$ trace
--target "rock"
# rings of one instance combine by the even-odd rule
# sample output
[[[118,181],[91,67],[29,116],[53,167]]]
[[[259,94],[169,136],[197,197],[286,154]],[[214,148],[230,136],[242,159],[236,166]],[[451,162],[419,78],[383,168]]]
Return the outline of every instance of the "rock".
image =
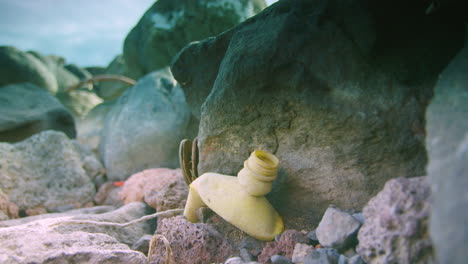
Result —
[[[294,248],[294,250],[292,256],[292,262],[295,263],[303,263],[304,261],[305,256],[306,256],[311,252],[314,250],[314,246],[306,244],[301,243],[297,243]]]
[[[178,146],[180,141],[189,135],[190,113],[185,102],[183,92],[174,79],[168,68],[160,71],[151,73],[139,80],[137,84],[126,91],[116,102],[106,116],[105,124],[100,145],[100,154],[105,166],[108,179],[113,181],[124,180],[134,173],[153,167],[164,167],[173,168],[178,167]]]
[[[356,238],[357,232],[362,224],[350,214],[333,207],[329,207],[326,211],[323,217],[316,230],[316,234],[319,241],[322,246],[327,247],[331,247],[339,249],[344,249],[357,244]]]
[[[350,258],[348,258],[348,264],[364,264],[364,262],[361,257],[362,256],[356,255]]]
[[[274,255],[270,257],[272,264],[292,264],[291,260],[289,258],[279,255]]]
[[[55,77],[41,61],[31,54],[19,50],[14,47],[8,46],[0,46],[0,86],[19,83],[28,82],[32,83],[48,91],[54,95],[58,90],[57,82]]]
[[[0,262],[5,263],[143,263],[147,263],[146,258],[141,252],[130,250],[126,243],[133,241],[135,236],[141,236],[142,232],[149,231],[142,228],[148,224],[141,223],[127,227],[117,229],[113,227],[71,224],[51,225],[73,219],[91,219],[97,221],[111,221],[122,222],[132,220],[144,214],[145,205],[141,203],[135,203],[109,213],[91,216],[49,218],[35,221],[29,223],[0,229]]]
[[[115,102],[116,101],[108,101],[110,102],[105,102],[98,105],[88,112],[84,118],[77,120],[77,138],[80,143],[89,146],[94,152],[98,154],[99,145],[101,141],[103,128],[104,128],[105,118],[107,114],[112,108]]]
[[[428,229],[428,220],[430,212],[430,206],[429,199],[431,191],[425,177],[411,178],[413,179],[399,178],[393,179],[387,182],[381,192],[375,197],[370,200],[363,210],[366,221],[359,231],[358,236],[359,244],[357,248],[358,253],[366,263],[409,263],[413,264],[422,263],[435,263],[433,253],[431,240]]]
[[[132,175],[125,183],[120,194],[120,198],[125,204],[136,201],[145,201],[150,206],[159,212],[171,209],[184,208],[188,194],[188,187],[184,180],[180,169],[172,169],[159,168],[155,169],[149,169]]]
[[[319,241],[317,237],[316,230],[312,230],[314,231],[310,231],[307,235],[307,236],[313,245],[315,245],[319,244]]]
[[[75,64],[68,64],[64,66],[64,68],[76,76],[79,80],[83,80],[88,79],[92,77],[92,74],[86,69],[81,68]]]
[[[220,233],[215,230],[209,225],[201,223],[191,223],[185,220],[183,216],[177,216],[175,217],[162,219],[156,233],[165,237],[170,243],[175,263],[182,264],[200,264],[225,262],[223,261],[233,254],[233,250],[229,244]],[[165,257],[166,247],[160,240],[157,240],[154,247],[153,256],[149,263],[164,263],[166,256]]]
[[[237,257],[233,257],[228,259],[223,263],[226,264],[245,264],[245,262],[241,259],[243,258]]]
[[[424,10],[424,4],[415,2],[408,6],[406,1],[389,2],[367,5],[360,1],[320,1],[294,0],[278,2],[247,21],[215,37],[189,45],[177,56],[172,67],[175,77],[186,92],[188,101],[192,100],[189,90],[204,94],[206,98],[202,101],[198,139],[200,152],[199,173],[212,172],[234,175],[239,171],[246,156],[252,149],[262,149],[272,152],[279,158],[282,170],[273,191],[268,197],[289,228],[310,229],[318,223],[328,204],[334,204],[343,209],[360,209],[391,178],[399,175],[412,176],[424,174],[427,159],[424,144],[424,115],[437,75],[463,43],[460,20],[452,19],[442,22],[433,17],[429,18],[418,10]],[[391,11],[399,14],[396,22]]]
[[[72,141],[68,139],[66,135],[61,132],[53,131],[46,131],[14,144],[0,143],[0,187],[13,203],[17,204],[20,210],[34,209],[41,206],[50,212],[57,212],[63,206],[81,207],[92,201],[95,192],[95,188],[92,179],[92,175],[88,175],[84,167],[85,162],[81,158],[80,151]]]
[[[151,235],[144,235],[136,242],[131,246],[131,249],[137,251],[141,252],[146,255],[148,254],[148,253],[150,242],[153,236]]]
[[[338,262],[338,264],[348,264],[348,260],[346,256],[342,255],[339,255]]]
[[[264,0],[227,0],[223,1],[161,0],[152,5],[128,35],[125,40],[124,47],[124,57],[132,78],[137,78],[155,70],[168,66],[175,54],[191,41],[200,40],[220,33],[225,30],[254,15],[263,9],[266,5]]]
[[[113,206],[93,206],[95,207],[82,208],[70,210],[65,212],[57,213],[50,213],[31,216],[3,221],[0,222],[0,227],[8,227],[12,226],[21,225],[35,221],[43,219],[60,217],[67,216],[72,216],[92,214],[101,214],[113,211],[117,208]]]
[[[54,75],[57,82],[57,86],[58,88],[57,92],[65,92],[71,87],[79,83],[79,78],[65,68],[65,59],[59,56],[51,55],[45,56],[33,51],[28,51],[28,53],[34,56],[42,62],[50,72]]]
[[[268,242],[264,248],[262,252],[258,257],[258,261],[261,263],[268,263],[267,261],[274,255],[280,255],[284,256],[288,258],[292,258],[292,253],[293,255],[294,248],[297,243],[301,243],[305,244],[309,242],[307,236],[296,230],[287,230],[282,233],[279,242]]]
[[[100,186],[94,198],[95,203],[99,205],[105,205],[120,206],[124,204],[120,198],[120,193],[123,187],[119,187],[115,186],[114,182],[106,182]]]
[[[466,162],[468,158],[468,106],[467,102],[468,90],[468,77],[467,73],[468,61],[468,32],[464,47],[445,69],[441,74],[435,87],[434,96],[426,114],[427,120],[426,130],[428,134],[426,144],[428,149],[429,163],[427,168],[433,196],[433,202],[430,225],[431,234],[436,250],[439,263],[465,263],[468,258],[468,211],[460,208],[468,208],[468,196],[464,195],[468,187],[468,166]]]
[[[353,216],[353,217],[361,223],[361,225],[364,224],[365,220],[364,215],[361,213],[355,213],[351,215]]]
[[[30,83],[23,83],[0,87],[0,141],[7,142],[17,142],[25,139],[44,130],[53,130],[62,131],[72,138],[76,136],[74,120],[72,116],[68,110],[56,99],[47,92],[37,86]]]
[[[4,194],[2,190],[0,188],[0,221],[2,221],[14,218],[18,218],[19,216],[19,209],[17,205],[9,201],[9,200],[8,196]]]
[[[340,256],[336,250],[331,248],[319,248],[314,250],[304,258],[304,264],[337,264]]]
[[[65,92],[61,92],[56,94],[57,99],[74,114],[75,117],[79,118],[83,117],[91,110],[96,106],[104,101],[94,93],[90,91],[84,90],[75,90],[73,91]]]
[[[265,242],[261,241],[249,236],[245,236],[245,237],[241,239],[238,248],[240,248],[240,254],[244,261],[249,262],[247,261],[252,261],[253,259],[257,259],[258,255],[262,254],[263,247],[265,244]]]
[[[117,99],[124,91],[131,86],[127,84],[122,82],[114,81],[116,82],[103,82],[98,85],[95,89],[98,95],[106,101],[113,100]],[[129,74],[125,62],[125,60],[122,55],[117,55],[107,67],[103,74],[121,75],[129,77]]]

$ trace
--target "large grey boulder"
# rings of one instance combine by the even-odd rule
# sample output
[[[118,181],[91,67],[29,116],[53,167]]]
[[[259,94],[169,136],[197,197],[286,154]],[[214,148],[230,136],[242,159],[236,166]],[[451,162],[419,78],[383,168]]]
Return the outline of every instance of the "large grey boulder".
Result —
[[[441,74],[434,91],[434,97],[427,111],[427,138],[426,142],[429,156],[428,173],[433,193],[433,203],[430,229],[436,249],[437,256],[440,263],[465,263],[468,258],[468,210],[468,198],[467,194],[468,186],[468,67],[468,33],[464,47]]]
[[[226,0],[222,1],[212,0],[158,0],[151,6],[138,23],[129,34],[125,40],[124,47],[124,57],[129,71],[130,77],[138,78],[148,73],[162,68],[168,66],[174,55],[181,49],[190,42],[203,39],[218,34],[231,27],[254,15],[263,9],[266,5],[264,0]]]
[[[152,73],[140,79],[136,85],[127,90],[116,102],[106,117],[100,145],[100,154],[107,172],[108,180],[124,180],[134,173],[150,168],[159,167],[174,168],[178,166],[178,144],[188,133],[190,122],[190,114],[181,88],[173,78],[170,69],[166,69]]]
[[[150,224],[144,222],[121,228],[106,226],[98,226],[90,224],[74,224],[65,222],[72,220],[87,220],[113,222],[119,223],[126,222],[145,216],[146,211],[144,203],[133,203],[114,211],[103,214],[53,217],[34,221],[19,225],[0,228],[0,263],[107,263],[147,263],[146,258],[141,252],[130,250],[129,246],[138,240],[142,235],[153,232]]]
[[[30,83],[23,83],[19,84],[13,84],[0,87],[0,142],[18,142],[44,130],[55,130],[64,132],[67,136],[72,138],[76,135],[74,119],[68,110],[53,96],[42,88]]]
[[[0,143],[0,189],[8,196],[10,201],[16,204],[27,215],[35,214],[37,210],[53,212],[61,211],[65,208],[78,208],[92,202],[95,192],[95,187],[93,183],[93,174],[97,174],[95,165],[101,166],[97,160],[87,160],[82,157],[92,158],[92,156],[82,153],[72,140],[68,139],[66,135],[61,132],[53,131],[45,131],[16,144]]]
[[[256,16],[214,38],[189,45],[179,54],[172,67],[175,76],[190,99],[193,92],[205,94],[204,105],[190,105],[201,110],[199,135],[200,162],[198,168],[200,173],[213,172],[236,175],[253,149],[264,149],[273,153],[281,160],[281,169],[272,193],[268,197],[290,228],[311,228],[317,224],[329,203],[345,210],[354,209],[358,210],[391,178],[399,176],[416,176],[425,174],[426,156],[424,145],[424,113],[438,74],[463,43],[463,25],[456,19],[440,20],[424,15],[424,5],[418,3],[407,5],[405,1],[363,4],[363,1],[320,1],[293,0],[277,2]],[[398,21],[392,14],[398,13]]]
[[[43,63],[38,58],[31,54],[21,51],[14,47],[8,46],[0,46],[0,86],[17,83],[27,82],[31,82],[55,95],[58,90],[57,81],[55,77]]]
[[[399,178],[388,181],[381,192],[369,201],[363,211],[366,221],[359,231],[358,236],[359,244],[356,250],[366,263],[372,264],[389,263],[414,264],[423,264],[437,263],[434,258],[434,253],[428,227],[429,217],[431,207],[429,198],[431,193],[430,187],[426,177],[408,178]]]

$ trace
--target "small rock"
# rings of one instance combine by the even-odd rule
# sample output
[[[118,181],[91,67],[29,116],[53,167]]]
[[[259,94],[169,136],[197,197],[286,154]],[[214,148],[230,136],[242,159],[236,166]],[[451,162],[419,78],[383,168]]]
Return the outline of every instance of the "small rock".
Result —
[[[242,264],[246,263],[241,259],[243,258],[237,257],[230,257],[232,258],[227,259],[225,263],[223,264]]]
[[[249,251],[248,249],[244,248],[240,248],[239,250],[240,256],[243,260],[247,262],[252,261],[254,260],[253,256]]]
[[[297,243],[294,248],[294,250],[292,256],[292,262],[295,263],[300,263],[304,262],[304,260],[305,256],[312,252],[314,250],[314,246],[306,244],[298,243]]]
[[[278,242],[268,242],[264,248],[262,252],[258,257],[258,261],[261,263],[265,263],[269,260],[271,256],[276,255],[281,255],[286,257],[291,258],[296,244],[299,243],[307,244],[309,241],[306,235],[296,230],[285,230],[282,234]]]
[[[146,255],[148,254],[149,246],[151,240],[153,236],[151,235],[144,235],[136,242],[131,246],[131,249],[137,251],[141,252]]]
[[[348,259],[348,264],[364,264],[366,263],[362,260],[361,256],[357,255],[354,256],[349,258]]]
[[[313,245],[315,245],[319,244],[319,241],[316,234],[316,230],[312,230],[314,231],[310,231],[307,235],[307,236]]]
[[[165,237],[170,243],[175,263],[182,264],[195,264],[218,263],[224,262],[228,257],[233,255],[234,251],[226,239],[217,231],[209,225],[201,223],[190,223],[182,216],[162,219],[158,225],[156,233]],[[160,240],[156,240],[153,252],[153,256],[149,263],[164,263],[166,247]]]
[[[239,246],[240,250],[240,254],[244,261],[252,261],[258,257],[261,253],[265,244],[265,242],[261,241],[249,236],[245,236],[240,242]]]
[[[292,264],[291,260],[288,258],[284,256],[278,255],[274,255],[270,257],[272,264]]]
[[[359,244],[356,250],[366,263],[409,263],[413,264],[434,262],[434,255],[431,238],[428,229],[428,225],[431,206],[429,201],[431,190],[429,185],[425,177],[405,178],[400,177],[395,179],[389,180],[378,194],[368,202],[363,211],[366,221],[358,233]]]
[[[353,217],[358,220],[361,224],[361,225],[364,224],[365,220],[363,213],[355,213],[351,215],[353,216]]]
[[[348,264],[348,258],[346,256],[342,255],[340,255],[338,260],[338,264]]]
[[[3,193],[1,189],[0,190],[0,221],[17,218],[19,217],[19,209],[17,205],[9,201],[9,200],[8,196]]]
[[[121,199],[120,198],[120,193],[123,187],[119,187],[115,186],[113,182],[106,182],[100,186],[98,191],[94,197],[94,200],[97,205],[109,205],[116,206],[118,207],[123,205],[123,203]]]
[[[352,245],[353,242],[356,242],[356,235],[358,230],[361,225],[359,221],[348,213],[333,207],[329,207],[326,211],[316,231],[317,237],[321,245],[325,247],[341,248],[345,248]]]
[[[304,264],[337,264],[338,262],[339,256],[340,256],[336,250],[331,248],[320,248],[313,251],[305,257],[304,262]]]

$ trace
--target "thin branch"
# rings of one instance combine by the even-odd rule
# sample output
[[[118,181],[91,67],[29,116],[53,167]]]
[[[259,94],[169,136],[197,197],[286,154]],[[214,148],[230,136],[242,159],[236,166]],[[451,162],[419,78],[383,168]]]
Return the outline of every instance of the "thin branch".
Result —
[[[80,81],[78,84],[71,86],[65,91],[69,92],[72,91],[86,85],[96,83],[94,82],[113,81],[119,81],[128,84],[132,86],[136,84],[135,80],[125,76],[121,75],[96,75],[91,78]]]

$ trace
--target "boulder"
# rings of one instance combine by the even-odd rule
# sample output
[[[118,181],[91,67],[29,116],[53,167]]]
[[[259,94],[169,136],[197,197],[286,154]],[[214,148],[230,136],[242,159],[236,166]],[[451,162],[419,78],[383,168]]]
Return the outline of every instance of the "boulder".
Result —
[[[11,84],[26,82],[30,82],[54,94],[58,91],[57,81],[55,77],[41,61],[31,54],[19,50],[14,47],[8,46],[0,46],[0,86]]]
[[[189,188],[185,182],[180,169],[172,169],[159,168],[155,169],[149,169],[135,174],[125,181],[125,183],[120,193],[120,197],[125,204],[136,201],[145,202],[151,207],[155,209],[159,212],[172,209],[183,209],[185,206]]]
[[[139,80],[136,85],[125,91],[107,114],[100,144],[100,155],[106,169],[108,179],[115,181],[127,179],[132,174],[149,168],[160,167],[174,168],[178,166],[178,146],[180,141],[189,135],[190,113],[186,104],[183,92],[168,69],[151,73]]]
[[[205,94],[204,104],[190,107],[202,109],[198,138],[200,152],[199,173],[214,172],[236,176],[248,154],[255,149],[263,149],[273,153],[279,158],[282,167],[276,184],[268,197],[285,221],[287,228],[313,229],[330,203],[345,210],[352,209],[359,210],[390,179],[397,176],[411,176],[424,175],[427,158],[424,143],[424,113],[431,96],[436,77],[463,43],[463,25],[458,18],[433,16],[429,17],[424,14],[424,3],[403,1],[378,3],[359,1],[322,1],[292,0],[277,2],[256,16],[216,37],[189,45],[177,56],[172,68],[175,77],[186,91]]]
[[[168,66],[175,54],[182,48],[190,42],[203,39],[218,34],[227,29],[254,15],[263,9],[266,5],[264,0],[226,0],[222,1],[208,0],[159,0],[153,4],[127,36],[124,45],[124,58],[132,78],[138,78],[148,73],[162,68]]]
[[[112,212],[94,215],[68,216],[48,218],[10,227],[0,228],[0,263],[7,263],[132,263],[147,263],[146,257],[140,252],[130,250],[129,246],[135,242],[144,234],[151,231],[148,224],[142,223],[122,228],[118,228],[106,226],[97,226],[90,224],[77,224],[65,223],[70,220],[84,220],[122,222],[130,221],[145,215],[145,205],[141,203],[133,203]]]
[[[405,263],[409,264],[426,263],[436,263],[434,260],[434,254],[428,228],[429,215],[431,207],[429,199],[431,191],[428,183],[426,177],[411,178],[413,179],[399,178],[393,179],[387,182],[381,192],[369,201],[363,211],[366,221],[359,231],[358,236],[359,244],[356,250],[366,263],[372,264],[377,263]]]
[[[17,142],[25,139],[44,130],[54,130],[64,132],[68,137],[72,138],[76,136],[74,119],[68,110],[55,98],[42,88],[30,83],[23,83],[19,84],[14,84],[0,87],[0,142]]]
[[[468,187],[468,103],[468,33],[464,47],[445,69],[441,74],[434,91],[434,97],[429,107],[426,115],[427,119],[426,129],[428,134],[426,142],[429,156],[428,173],[433,195],[433,202],[430,225],[431,234],[436,251],[439,263],[465,263],[468,258],[468,211],[461,208],[468,208],[468,198],[466,194]]]
[[[76,76],[79,80],[83,80],[88,79],[92,77],[92,75],[87,69],[81,68],[75,64],[68,64],[64,66],[66,70],[67,70]]]
[[[118,98],[124,91],[131,86],[127,84],[122,82],[114,81],[112,82],[103,82],[98,85],[95,90],[100,97],[107,101],[110,100],[114,100]],[[105,70],[103,74],[118,75],[129,76],[128,72],[123,55],[118,55],[110,63]]]
[[[84,160],[80,149],[62,132],[52,131],[44,131],[21,142],[13,144],[0,143],[0,187],[12,202],[28,214],[28,210],[42,208],[50,212],[61,211],[65,208],[77,208],[90,204],[96,191],[92,179],[94,166],[98,161]]]
[[[329,207],[326,211],[323,217],[316,230],[316,234],[319,241],[322,246],[327,247],[331,247],[339,249],[344,249],[350,246],[356,245],[357,239],[356,241],[357,232],[361,225],[359,221],[349,213],[343,211],[333,207]]]
[[[156,233],[165,237],[169,241],[175,263],[182,264],[194,264],[221,263],[233,254],[233,250],[229,244],[220,233],[215,230],[209,225],[201,223],[191,223],[185,220],[183,216],[178,216],[170,218],[162,219],[161,223],[158,227]],[[149,263],[166,263],[166,246],[160,239],[155,241],[152,257]]]
[[[103,100],[93,92],[86,90],[75,90],[71,91],[65,92],[60,92],[56,94],[57,99],[66,107],[70,110],[73,115],[78,119],[83,117],[91,110],[96,106],[103,102]]]
[[[91,110],[82,118],[76,120],[77,132],[77,139],[80,143],[89,147],[96,153],[99,153],[99,145],[101,141],[103,128],[104,128],[105,120],[107,113],[111,110],[113,105],[114,105],[115,101],[108,101],[100,104],[96,106]]]

